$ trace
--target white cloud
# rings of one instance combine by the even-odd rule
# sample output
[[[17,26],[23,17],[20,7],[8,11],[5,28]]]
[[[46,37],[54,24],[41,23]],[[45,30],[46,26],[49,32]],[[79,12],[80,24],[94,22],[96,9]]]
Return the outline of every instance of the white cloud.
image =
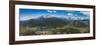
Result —
[[[55,12],[57,11],[52,11]]]
[[[82,13],[89,16],[90,14],[90,12],[88,11],[84,11],[79,13]]]
[[[48,12],[52,13],[51,12],[53,11],[48,10]]]
[[[49,13],[53,13],[54,12],[55,13],[57,11],[54,11],[48,10]]]
[[[73,14],[71,13],[66,14],[69,16],[73,16]]]

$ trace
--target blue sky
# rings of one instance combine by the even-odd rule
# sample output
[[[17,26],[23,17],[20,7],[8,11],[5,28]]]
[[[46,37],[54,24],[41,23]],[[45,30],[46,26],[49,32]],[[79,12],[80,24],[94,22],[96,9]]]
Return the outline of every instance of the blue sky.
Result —
[[[45,9],[47,10],[43,9],[42,10],[40,9],[19,9],[20,20],[27,20],[32,18],[36,18],[40,16],[41,16],[45,15],[43,16],[48,15],[53,16],[51,15],[61,17],[72,16],[76,16],[74,15],[78,16],[83,17],[88,17],[89,16],[89,12],[87,11],[77,11],[65,10],[49,10]]]

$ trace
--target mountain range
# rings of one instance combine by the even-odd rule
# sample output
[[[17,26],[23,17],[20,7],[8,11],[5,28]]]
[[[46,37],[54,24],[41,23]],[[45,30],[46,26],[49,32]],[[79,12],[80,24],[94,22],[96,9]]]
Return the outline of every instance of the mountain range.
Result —
[[[63,26],[69,24],[73,23],[71,24],[75,25],[73,24],[77,23],[85,25],[88,25],[89,23],[89,19],[88,18],[84,18],[85,16],[81,18],[82,17],[74,17],[76,16],[70,17],[71,16],[67,17],[63,17],[65,18],[59,17],[58,17],[46,15],[47,16],[41,16],[35,19],[31,19],[22,21],[20,21],[20,25],[22,26],[26,26],[33,27],[39,26],[44,27],[42,26],[48,27],[52,27]]]

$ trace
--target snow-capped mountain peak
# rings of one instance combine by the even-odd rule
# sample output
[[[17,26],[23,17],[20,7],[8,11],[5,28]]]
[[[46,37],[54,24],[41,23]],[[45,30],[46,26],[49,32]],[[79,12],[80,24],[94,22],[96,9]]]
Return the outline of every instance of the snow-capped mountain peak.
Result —
[[[55,16],[52,15],[44,15],[43,18],[51,18]]]

